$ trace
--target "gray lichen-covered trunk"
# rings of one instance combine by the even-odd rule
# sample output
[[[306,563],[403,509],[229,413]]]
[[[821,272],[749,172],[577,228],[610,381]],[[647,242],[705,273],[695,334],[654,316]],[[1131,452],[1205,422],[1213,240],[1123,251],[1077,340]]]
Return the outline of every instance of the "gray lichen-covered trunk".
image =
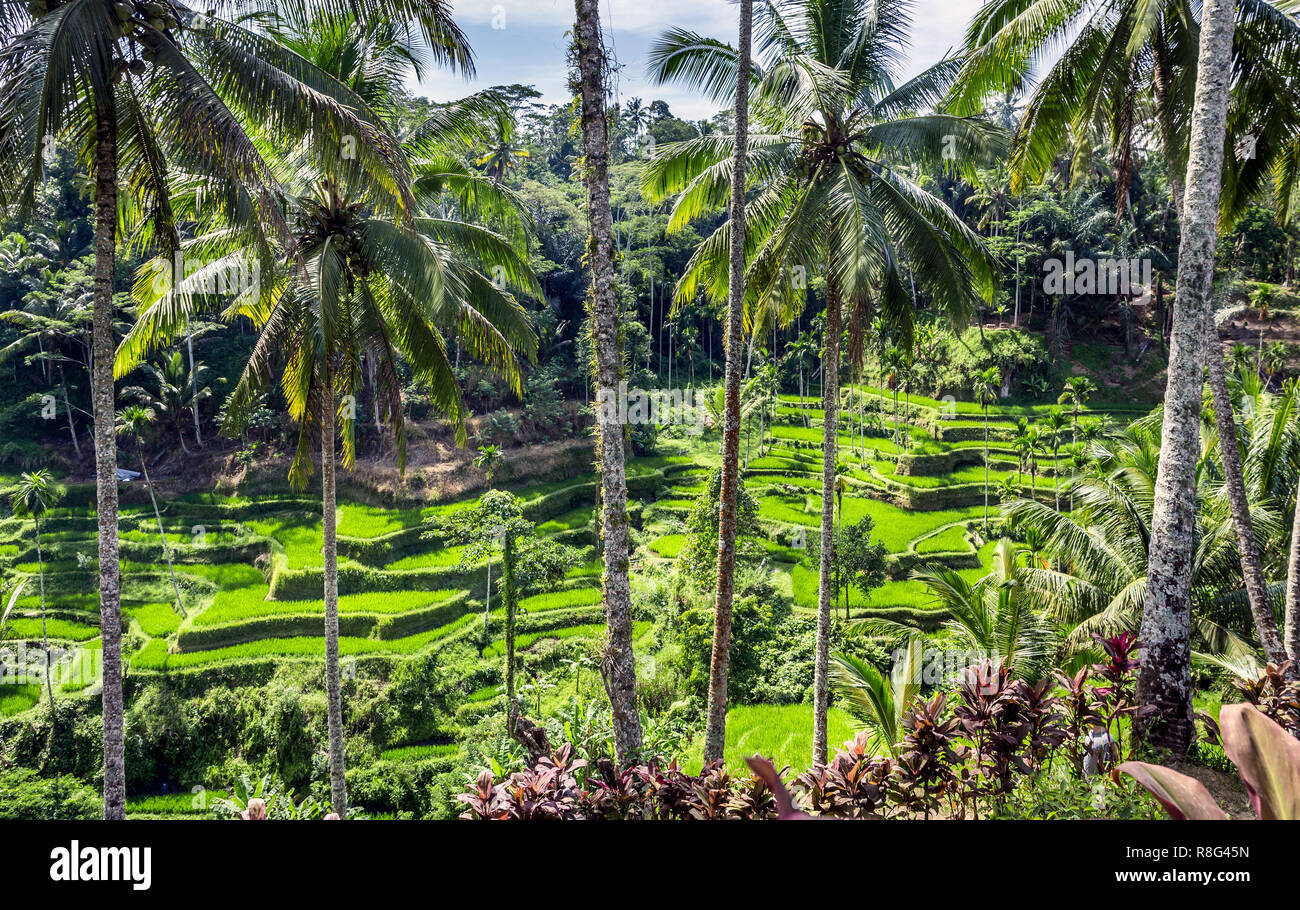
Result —
[[[600,29],[598,0],[575,0],[574,41],[578,63],[585,176],[588,196],[589,250],[593,284],[591,289],[594,323],[598,402],[617,402],[621,373],[621,356],[612,243],[612,222],[608,178],[608,142],[605,99],[606,58]],[[632,639],[626,473],[623,428],[617,407],[597,407],[600,448],[604,557],[603,592],[607,630],[602,670],[612,709],[616,759],[622,766],[632,763],[641,753],[642,737],[636,702],[635,658]]]
[[[337,519],[335,473],[335,441],[336,429],[332,371],[327,354],[322,371],[322,402],[320,410],[323,541],[323,575],[326,653],[327,716],[329,747],[329,766],[332,808],[344,819],[347,813],[339,642],[337,534]]]
[[[1285,646],[1289,659],[1300,665],[1300,495],[1295,502],[1286,589],[1285,626]]]
[[[99,101],[95,138],[95,252],[92,332],[93,370],[92,374],[93,436],[96,468],[98,562],[102,648],[103,806],[105,819],[125,819],[125,748],[121,642],[120,581],[115,414],[113,307],[117,202],[116,110],[111,95]]]
[[[1196,463],[1198,459],[1207,316],[1213,275],[1234,28],[1234,0],[1206,0],[1202,22],[1196,90],[1192,118],[1188,168],[1160,456],[1153,513],[1146,596],[1140,636],[1144,649],[1137,689],[1138,702],[1155,710],[1135,723],[1135,732],[1151,744],[1183,755],[1194,737],[1190,664],[1191,577],[1193,561]]]
[[[734,573],[739,475],[740,410],[740,376],[743,345],[743,313],[745,290],[745,156],[748,128],[748,103],[751,62],[752,0],[740,0],[739,55],[735,109],[735,128],[730,215],[729,290],[725,342],[726,351],[722,469],[719,514],[719,536],[714,628],[704,754],[705,763],[723,758],[724,749],[734,590]]]
[[[1286,660],[1286,650],[1271,609],[1257,541],[1254,532],[1245,485],[1235,417],[1229,392],[1218,331],[1213,318],[1212,307],[1207,307],[1207,356],[1209,379],[1227,491],[1233,525],[1238,544],[1240,560],[1251,611],[1259,641],[1269,662],[1280,664]]]
[[[42,629],[42,645],[44,652],[43,665],[48,699],[51,711],[51,723],[55,723],[53,715],[55,706],[47,623],[44,577],[44,565],[40,523],[40,514],[34,516],[37,555],[39,592]]]
[[[831,614],[834,602],[836,464],[838,443],[839,369],[841,328],[840,291],[836,277],[832,274],[827,277],[826,299],[827,303],[823,361],[823,401],[824,417],[818,615],[815,658],[813,764],[826,764],[828,752],[829,653]]]

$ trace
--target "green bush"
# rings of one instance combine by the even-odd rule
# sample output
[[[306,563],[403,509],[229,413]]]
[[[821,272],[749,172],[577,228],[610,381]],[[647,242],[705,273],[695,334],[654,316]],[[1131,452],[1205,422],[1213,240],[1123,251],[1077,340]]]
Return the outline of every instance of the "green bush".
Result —
[[[0,772],[0,820],[90,820],[102,817],[102,801],[99,793],[83,781],[69,775],[42,777],[35,770],[19,767]]]

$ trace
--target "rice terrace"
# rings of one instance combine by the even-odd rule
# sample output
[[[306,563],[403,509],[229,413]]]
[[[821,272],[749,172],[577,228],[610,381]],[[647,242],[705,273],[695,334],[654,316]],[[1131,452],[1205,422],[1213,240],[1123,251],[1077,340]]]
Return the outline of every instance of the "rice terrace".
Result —
[[[0,0],[0,821],[175,820],[416,820],[872,820],[1295,819],[1300,808],[1300,9],[1294,1],[720,0],[647,9],[619,0],[484,5],[436,0],[223,0],[203,9],[168,0]],[[59,841],[53,882],[126,880],[147,891],[160,866],[111,846]],[[1240,882],[1246,848],[1186,859],[1187,881]],[[1115,853],[1115,869],[1162,869],[1180,859],[1154,843]]]

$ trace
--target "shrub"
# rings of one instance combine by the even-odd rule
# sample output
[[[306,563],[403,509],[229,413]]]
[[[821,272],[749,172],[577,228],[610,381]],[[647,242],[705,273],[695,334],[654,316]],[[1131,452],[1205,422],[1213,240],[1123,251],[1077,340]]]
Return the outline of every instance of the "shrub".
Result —
[[[83,781],[70,775],[58,775],[51,777],[42,777],[34,769],[18,767],[0,773],[0,820],[87,820],[101,818],[102,805],[99,793]]]

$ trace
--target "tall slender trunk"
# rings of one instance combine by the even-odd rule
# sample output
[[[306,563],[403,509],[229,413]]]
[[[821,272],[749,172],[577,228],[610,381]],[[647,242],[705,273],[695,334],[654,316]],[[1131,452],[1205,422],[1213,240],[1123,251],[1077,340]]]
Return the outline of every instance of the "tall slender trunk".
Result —
[[[1145,606],[1140,635],[1144,650],[1137,687],[1138,702],[1156,709],[1148,716],[1135,719],[1135,733],[1150,743],[1182,756],[1194,737],[1190,667],[1191,580],[1195,507],[1195,474],[1199,443],[1207,307],[1212,284],[1234,28],[1234,0],[1206,0],[1203,10],[1176,295],[1160,455],[1154,503]]]
[[[984,519],[983,523],[984,535],[987,539],[989,532],[989,484],[990,476],[989,453],[989,412],[987,403],[984,408],[985,415],[984,426],[984,465],[985,469],[984,492]]]
[[[329,748],[329,767],[332,808],[344,819],[347,813],[339,642],[337,537],[337,517],[335,475],[335,447],[336,421],[332,365],[327,354],[322,366],[322,385],[321,428],[324,610],[325,616],[327,709]]]
[[[113,306],[117,204],[117,134],[116,109],[111,93],[97,102],[95,144],[95,260],[93,286],[92,385],[97,501],[97,541],[102,649],[103,798],[105,819],[125,820],[125,749],[122,675],[118,504],[115,425],[115,387],[112,373],[115,347],[113,328]]]
[[[576,21],[574,35],[580,74],[581,111],[590,232],[589,246],[592,271],[592,297],[598,393],[602,402],[617,402],[621,363],[616,290],[611,237],[611,215],[608,178],[608,147],[604,76],[607,63],[600,29],[598,0],[575,0]],[[602,670],[612,709],[616,759],[624,767],[640,756],[642,736],[636,701],[635,659],[632,638],[626,472],[623,429],[618,407],[598,407],[604,550],[603,596],[605,604],[607,635]]]
[[[62,366],[60,363],[59,370],[61,390],[63,395],[65,410],[67,416],[68,426],[74,450],[75,457],[79,460],[81,456],[81,450],[77,434],[71,406],[68,393],[66,380]]]
[[[167,540],[163,523],[152,483],[147,471],[147,466],[143,446],[138,441],[138,447],[143,476],[151,501],[155,515],[163,550],[166,557],[177,605],[182,616],[187,616],[182,597],[174,570],[172,555]]]
[[[739,54],[735,108],[735,127],[730,214],[729,293],[726,323],[722,473],[720,491],[718,553],[714,627],[704,751],[705,764],[723,758],[724,750],[733,602],[739,468],[740,386],[740,361],[743,348],[743,310],[745,291],[745,196],[749,85],[751,64],[752,0],[741,0],[739,24]]]
[[[54,692],[52,684],[50,653],[48,639],[43,565],[43,555],[40,526],[40,517],[38,513],[35,518],[36,544],[38,560],[38,576],[44,657],[46,687],[52,716],[50,723],[54,723],[53,715],[54,707]]]
[[[1300,494],[1294,503],[1291,542],[1286,589],[1285,624],[1285,643],[1288,658],[1300,666]]]
[[[505,605],[505,683],[508,711],[512,726],[516,713],[516,669],[515,650],[517,609],[513,582],[514,538],[507,532],[502,539],[502,577],[503,597]]]
[[[196,443],[201,449],[203,446],[200,424],[199,402],[197,384],[198,380],[195,365],[192,336],[188,332],[188,320],[187,323],[187,343],[191,385],[192,407],[192,413],[196,438]]]
[[[826,764],[828,750],[829,650],[834,571],[835,494],[839,392],[838,383],[841,326],[840,301],[841,292],[837,278],[832,271],[828,274],[826,295],[827,303],[823,363],[823,406],[824,410],[821,523],[817,635],[815,657],[813,764]]]
[[[1244,480],[1235,418],[1229,393],[1218,331],[1213,319],[1212,311],[1207,309],[1207,356],[1209,367],[1209,377],[1227,491],[1246,589],[1257,634],[1267,660],[1278,665],[1287,659],[1287,653],[1270,605],[1257,542],[1254,532]]]

